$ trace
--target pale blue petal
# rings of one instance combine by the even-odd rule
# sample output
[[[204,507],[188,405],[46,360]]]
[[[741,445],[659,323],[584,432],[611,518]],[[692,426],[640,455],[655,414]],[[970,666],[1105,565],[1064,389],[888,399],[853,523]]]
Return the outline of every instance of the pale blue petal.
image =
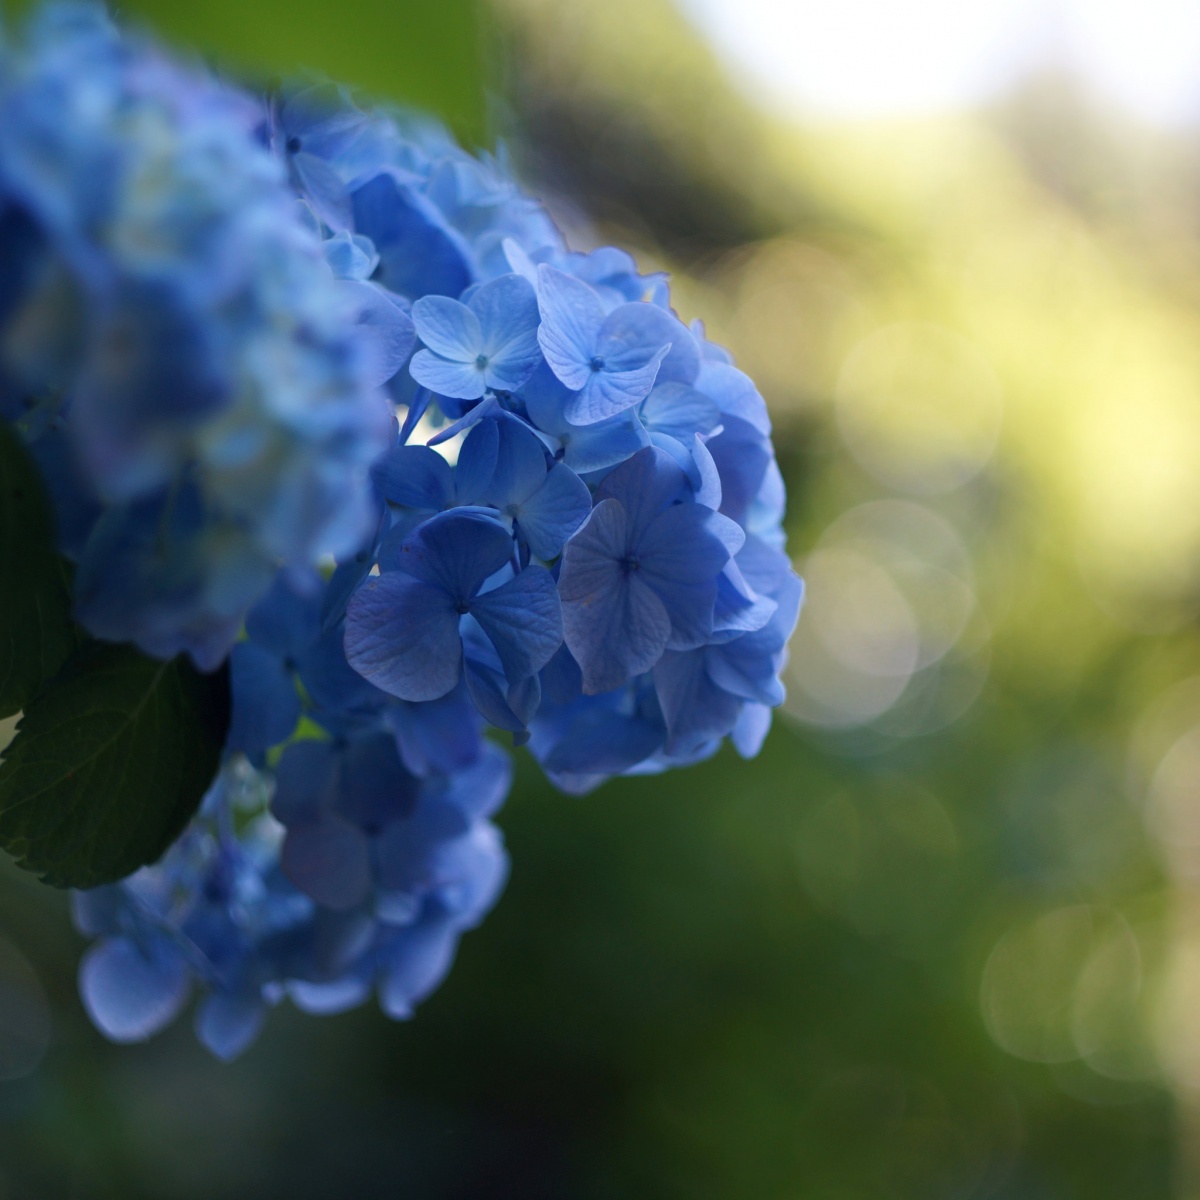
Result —
[[[558,378],[570,389],[580,389],[594,373],[590,364],[598,352],[600,332],[606,318],[600,299],[589,285],[544,263],[538,270],[538,299],[542,322],[538,332],[538,339],[547,362]]]
[[[469,307],[478,316],[482,332],[482,352],[489,361],[485,371],[488,386],[502,390],[513,391],[525,382],[541,360],[541,352],[538,340],[539,312],[536,292],[527,280],[516,274],[509,274],[490,281],[481,286],[470,299]]]
[[[765,402],[750,378],[735,367],[718,361],[705,361],[695,381],[696,388],[714,399],[718,404],[722,413],[745,420],[765,437],[771,433],[771,425]]]
[[[431,448],[448,441],[463,431],[471,428],[488,417],[500,411],[500,407],[494,397],[487,397],[473,407],[461,417],[442,429],[426,443]]]
[[[728,417],[722,432],[708,442],[707,447],[717,466],[722,484],[722,499],[721,512],[743,525],[772,460],[772,453],[769,441],[745,421],[735,417]]]
[[[771,727],[772,713],[768,706],[750,703],[745,705],[732,732],[732,741],[739,754],[745,759],[751,759],[757,756]]]
[[[581,475],[606,469],[618,465],[649,444],[649,439],[634,410],[630,410],[589,426],[580,427],[567,425],[560,438],[563,449],[563,463]]]
[[[348,1011],[364,1003],[371,991],[371,980],[365,972],[324,983],[316,983],[300,980],[291,980],[288,984],[288,993],[296,1007],[309,1015],[332,1015]]]
[[[698,481],[695,493],[695,502],[716,511],[721,508],[723,493],[719,470],[701,435],[695,434],[691,442],[693,461]]]
[[[652,431],[666,433],[689,445],[695,433],[710,433],[720,421],[720,411],[715,401],[692,387],[673,381],[664,382],[660,376],[653,389],[643,402],[640,413],[643,423]]]
[[[575,425],[588,425],[612,416],[640,402],[652,389],[661,362],[667,351],[665,346],[646,362],[630,369],[610,369],[588,370],[587,375],[579,385],[580,390],[568,401],[565,410],[566,419]]]
[[[364,347],[369,367],[367,374],[371,386],[381,386],[394,376],[406,362],[415,344],[414,326],[409,316],[372,283],[341,279],[337,286],[347,302]]]
[[[458,362],[473,362],[483,349],[481,325],[474,311],[458,301],[444,296],[426,296],[414,302],[412,312],[414,327],[423,344],[437,355]]]
[[[669,347],[659,369],[659,380],[688,385],[696,379],[700,366],[699,354],[692,334],[668,310],[643,302],[621,304],[608,314],[602,327],[600,352],[615,370],[625,370],[654,356],[660,348]]]
[[[307,199],[323,222],[334,230],[348,230],[353,220],[350,196],[346,185],[333,167],[316,155],[301,151],[291,156],[290,161]]]
[[[429,350],[421,350],[414,355],[409,367],[410,373],[416,381],[436,394],[455,399],[471,400],[482,397],[486,389],[483,371],[473,362],[457,362],[440,357]]]
[[[347,661],[358,673],[383,690],[402,699],[412,701],[434,700],[452,690],[460,675],[461,645],[454,603],[444,590],[398,571],[368,579],[351,600],[347,609],[345,643]]]

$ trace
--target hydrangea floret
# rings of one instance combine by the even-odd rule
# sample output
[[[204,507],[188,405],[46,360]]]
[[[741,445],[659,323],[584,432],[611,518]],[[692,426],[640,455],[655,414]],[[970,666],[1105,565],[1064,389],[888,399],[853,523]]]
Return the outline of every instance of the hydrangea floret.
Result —
[[[228,671],[232,706],[218,771],[195,817],[159,862],[75,896],[76,924],[94,941],[80,968],[83,1000],[97,1026],[115,1040],[142,1040],[174,1019],[195,991],[197,1036],[222,1058],[242,1052],[283,997],[309,1012],[340,1012],[376,994],[388,1015],[406,1018],[448,971],[460,933],[479,922],[499,896],[509,866],[494,818],[511,785],[511,761],[487,731],[506,731],[564,792],[583,794],[615,775],[660,771],[709,758],[728,736],[744,756],[756,754],[783,695],[779,678],[803,591],[783,548],[784,493],[763,398],[725,352],[673,313],[665,276],[641,274],[622,250],[570,251],[546,211],[515,184],[503,157],[467,154],[433,121],[359,106],[328,83],[258,100],[115,30],[99,8],[57,5],[0,49],[0,411],[33,456],[56,509],[60,551],[74,566],[74,615],[89,636]]]

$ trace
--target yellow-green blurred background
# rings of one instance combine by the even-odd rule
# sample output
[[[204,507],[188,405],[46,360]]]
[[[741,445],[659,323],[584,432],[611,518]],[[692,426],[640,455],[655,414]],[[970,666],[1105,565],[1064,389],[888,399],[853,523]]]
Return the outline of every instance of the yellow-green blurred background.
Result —
[[[788,668],[789,700],[758,762],[726,755],[670,777],[616,781],[581,801],[554,794],[523,755],[514,796],[500,816],[514,864],[509,890],[413,1022],[395,1026],[373,1010],[325,1020],[278,1010],[259,1044],[229,1068],[209,1060],[184,1023],[143,1047],[110,1048],[87,1024],[73,991],[81,940],[70,930],[64,898],[5,867],[0,873],[0,1198],[376,1197],[549,1200],[1195,1200],[1200,1181],[1200,124],[1135,113],[1047,55],[985,93],[912,111],[849,114],[777,104],[670,0],[467,0],[195,1],[138,0],[120,9],[236,71],[268,77],[305,65],[391,97],[433,105],[476,144],[503,135],[528,186],[547,199],[580,248],[612,241],[673,272],[676,308],[730,347],[768,399],[789,494],[788,543],[810,590]],[[803,35],[801,2],[783,5],[779,39]],[[866,23],[860,38],[877,55],[885,32]]]

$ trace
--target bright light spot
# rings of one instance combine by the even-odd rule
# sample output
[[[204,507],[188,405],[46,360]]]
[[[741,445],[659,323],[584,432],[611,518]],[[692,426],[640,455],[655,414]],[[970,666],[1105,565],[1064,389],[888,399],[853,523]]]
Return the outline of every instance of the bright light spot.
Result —
[[[844,730],[871,724],[887,737],[908,737],[942,727],[962,714],[978,694],[987,673],[987,628],[978,612],[969,558],[960,538],[946,521],[918,503],[887,500],[858,505],[832,523],[800,570],[806,581],[806,612],[791,642],[788,710],[810,724]],[[878,721],[895,709],[887,722]]]
[[[959,108],[979,102],[1039,66],[1064,68],[1083,77],[1100,92],[1148,119],[1163,122],[1186,121],[1200,115],[1200,6],[1179,0],[1000,0],[905,0],[842,0],[835,4],[806,0],[680,0],[749,92],[785,110],[855,117],[888,116]]]

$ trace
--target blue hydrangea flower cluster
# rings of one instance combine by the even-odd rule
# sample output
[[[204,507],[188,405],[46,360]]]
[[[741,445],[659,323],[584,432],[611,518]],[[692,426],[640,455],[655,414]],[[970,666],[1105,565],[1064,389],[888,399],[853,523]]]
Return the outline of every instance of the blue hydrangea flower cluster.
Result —
[[[0,40],[0,416],[17,423],[42,466],[57,508],[63,551],[77,562],[77,616],[96,637],[133,642],[159,658],[187,651],[203,670],[220,665],[238,635],[247,612],[283,564],[299,581],[328,555],[353,550],[370,520],[365,476],[388,438],[389,409],[377,385],[406,357],[414,339],[408,314],[372,285],[345,286],[337,279],[288,188],[284,169],[262,141],[263,113],[253,99],[165,56],[145,40],[119,35],[98,5],[54,5],[34,16],[21,41]],[[377,339],[364,338],[353,322],[368,304]]]
[[[254,1039],[266,1008],[285,996],[309,1012],[337,1012],[377,994],[386,1013],[405,1018],[448,970],[459,937],[492,907],[508,870],[494,815],[510,789],[511,760],[486,734],[506,731],[564,791],[583,794],[614,775],[654,772],[708,758],[728,736],[743,756],[756,754],[783,694],[779,676],[803,590],[784,551],[784,493],[763,398],[726,352],[675,316],[664,275],[642,275],[622,250],[569,251],[545,209],[520,191],[502,158],[466,154],[439,125],[404,114],[359,110],[341,89],[321,84],[258,103],[115,33],[93,8],[55,7],[35,23],[23,53],[4,48],[0,78],[0,413],[25,433],[57,501],[65,551],[78,561],[78,616],[94,634],[212,667],[228,659],[234,707],[223,768],[193,824],[160,863],[75,899],[78,927],[96,940],[81,966],[81,993],[96,1024],[115,1040],[139,1040],[170,1022],[198,989],[197,1034],[216,1054],[231,1058]]]

